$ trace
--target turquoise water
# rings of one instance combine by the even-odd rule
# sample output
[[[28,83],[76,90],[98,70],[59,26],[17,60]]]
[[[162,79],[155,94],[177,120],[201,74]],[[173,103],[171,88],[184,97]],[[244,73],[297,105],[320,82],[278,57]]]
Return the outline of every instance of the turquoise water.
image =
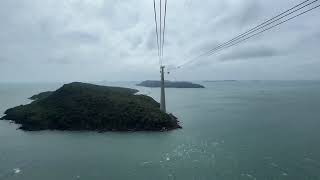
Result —
[[[204,89],[167,89],[167,102],[168,110],[178,116],[184,129],[162,133],[120,133],[110,132],[101,134],[93,132],[63,132],[55,131],[25,132],[15,129],[19,126],[5,121],[0,121],[0,180],[58,180],[83,179],[98,180],[102,179],[165,180],[169,179],[194,180],[216,179],[221,180],[227,179],[254,180],[286,179],[295,180],[309,179],[316,180],[320,179],[320,81],[240,81],[236,82],[224,82],[200,83],[208,87]],[[27,98],[39,92],[58,88],[62,84],[0,84],[0,114],[10,107],[30,102]],[[109,85],[139,88],[143,92],[159,100],[159,89],[135,87],[133,82],[121,83],[104,83]]]

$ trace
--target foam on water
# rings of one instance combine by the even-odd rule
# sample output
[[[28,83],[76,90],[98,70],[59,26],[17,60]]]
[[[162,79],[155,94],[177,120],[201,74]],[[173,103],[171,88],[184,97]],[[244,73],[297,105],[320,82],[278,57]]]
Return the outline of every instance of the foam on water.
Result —
[[[256,180],[256,176],[255,178],[252,174],[247,173],[243,173],[243,174],[240,175],[243,176],[250,178],[248,179],[251,179]]]
[[[21,173],[21,170],[18,168],[16,168],[12,170],[15,172],[13,173],[17,174]]]

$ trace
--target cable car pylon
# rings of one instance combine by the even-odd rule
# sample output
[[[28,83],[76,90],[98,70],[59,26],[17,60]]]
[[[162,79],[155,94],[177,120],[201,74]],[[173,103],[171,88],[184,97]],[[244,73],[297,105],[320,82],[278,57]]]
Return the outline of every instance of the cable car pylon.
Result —
[[[161,87],[160,108],[161,111],[166,113],[166,107],[165,88],[164,73],[165,66],[161,66],[160,68],[161,78],[160,85]]]

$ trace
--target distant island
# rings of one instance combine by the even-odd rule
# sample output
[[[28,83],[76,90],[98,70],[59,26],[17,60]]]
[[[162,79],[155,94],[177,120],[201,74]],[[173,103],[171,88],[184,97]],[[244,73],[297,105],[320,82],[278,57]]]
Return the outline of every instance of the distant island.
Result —
[[[175,81],[165,81],[165,87],[168,88],[205,88],[205,87],[199,84],[191,83],[192,82]],[[160,81],[146,80],[148,81],[144,81],[138,84],[137,85],[137,86],[150,87],[160,87],[161,85]]]
[[[234,82],[238,80],[204,80],[206,81],[202,81],[205,82]]]
[[[90,84],[77,82],[66,84],[57,90],[52,92],[44,92],[31,97],[34,101],[27,105],[22,105],[9,109],[5,111],[5,116],[0,119],[5,120],[11,120],[21,125],[20,129],[29,131],[48,130],[68,130],[77,131],[81,130],[100,131],[156,131],[171,130],[181,128],[177,119],[173,115],[164,113],[159,110],[159,103],[150,97],[143,95],[135,95],[139,90],[125,88],[101,86]]]

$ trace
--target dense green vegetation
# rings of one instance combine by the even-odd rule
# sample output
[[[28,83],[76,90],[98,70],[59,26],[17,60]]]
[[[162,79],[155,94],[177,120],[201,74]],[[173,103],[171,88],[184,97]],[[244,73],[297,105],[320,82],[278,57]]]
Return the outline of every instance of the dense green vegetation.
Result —
[[[165,85],[166,88],[205,88],[202,85],[189,82],[175,81],[165,81],[164,85]],[[139,85],[137,86],[150,87],[160,87],[161,85],[160,81],[156,81],[149,80],[145,81],[144,81],[136,85]]]
[[[43,99],[47,97],[53,93],[52,91],[46,91],[48,92],[43,92],[32,96],[28,99],[34,100],[38,100]]]
[[[7,110],[3,119],[10,120],[22,125],[20,129],[29,130],[44,130],[48,129],[53,130],[88,130],[107,131],[111,130],[126,131],[130,130],[139,131],[145,130],[150,131],[170,130],[180,128],[177,119],[172,115],[164,113],[159,110],[159,104],[150,97],[143,95],[134,95],[138,91],[134,89],[101,86],[76,82],[76,83],[67,84],[53,92],[47,92],[36,95],[30,98],[35,99],[31,104],[18,106]]]

